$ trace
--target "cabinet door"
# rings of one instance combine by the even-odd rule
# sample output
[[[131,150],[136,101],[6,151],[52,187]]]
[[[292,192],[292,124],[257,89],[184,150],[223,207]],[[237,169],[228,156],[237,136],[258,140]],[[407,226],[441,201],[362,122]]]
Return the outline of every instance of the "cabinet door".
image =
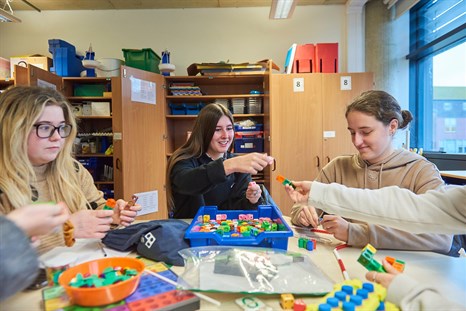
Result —
[[[300,180],[311,180],[316,177],[321,159],[322,143],[322,103],[321,92],[322,74],[293,74],[289,75],[275,74],[271,76],[270,93],[270,127],[271,139],[270,146],[271,154],[276,160],[276,170],[272,173],[270,189],[273,198],[282,211],[286,215],[290,214],[292,204],[282,185],[275,180],[279,174],[289,179]]]
[[[165,104],[164,77],[158,74],[129,67],[122,65],[120,83],[113,83],[114,100],[113,105],[114,154],[115,193],[122,194],[124,200],[129,200],[134,193],[153,191],[158,191],[158,211],[139,217],[143,219],[163,219],[167,218],[166,198],[164,186],[165,182],[165,169],[166,163],[164,138],[166,134],[165,125]]]
[[[62,91],[63,87],[62,77],[56,75],[50,72],[34,66],[29,64],[27,68],[21,66],[15,65],[15,85],[34,86],[51,87],[57,90]]]
[[[364,91],[369,90],[373,88],[373,73],[340,73],[338,74],[322,74],[322,93],[323,115],[323,130],[322,134],[324,138],[323,147],[323,167],[334,158],[341,155],[352,154],[357,152],[351,141],[351,137],[347,128],[347,122],[345,116],[346,107],[359,95]]]

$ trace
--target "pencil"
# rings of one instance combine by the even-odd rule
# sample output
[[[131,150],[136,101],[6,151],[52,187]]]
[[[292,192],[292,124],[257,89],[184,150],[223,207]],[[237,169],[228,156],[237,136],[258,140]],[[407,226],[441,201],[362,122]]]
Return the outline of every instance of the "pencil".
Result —
[[[108,256],[104,248],[104,247],[103,243],[99,241],[98,244],[99,242],[99,246],[104,256],[105,257],[107,257]]]

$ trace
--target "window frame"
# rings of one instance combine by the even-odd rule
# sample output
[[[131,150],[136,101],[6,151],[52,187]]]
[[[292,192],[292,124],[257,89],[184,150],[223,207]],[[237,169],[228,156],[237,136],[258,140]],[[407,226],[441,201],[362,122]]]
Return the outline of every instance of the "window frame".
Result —
[[[410,138],[411,146],[415,146],[422,147],[426,150],[432,150],[433,124],[433,81],[425,78],[433,69],[433,57],[449,49],[466,42],[466,22],[464,22],[457,27],[437,37],[430,41],[426,41],[425,29],[429,27],[425,21],[425,17],[420,13],[438,1],[434,0],[422,0],[410,10],[410,52],[406,57],[409,61],[409,109],[414,117],[414,121],[410,129]],[[466,16],[462,15],[461,20],[466,20]]]

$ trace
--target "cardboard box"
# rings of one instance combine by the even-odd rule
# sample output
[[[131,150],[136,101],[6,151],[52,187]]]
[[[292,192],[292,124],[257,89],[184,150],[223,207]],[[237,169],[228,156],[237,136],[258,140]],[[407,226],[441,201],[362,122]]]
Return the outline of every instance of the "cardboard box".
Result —
[[[91,115],[96,116],[109,116],[111,115],[110,108],[110,102],[91,102],[91,111],[92,111]]]
[[[44,56],[37,54],[33,55],[27,56],[14,57],[10,57],[10,69],[11,77],[14,77],[14,69],[15,65],[19,65],[25,67],[29,64],[33,65],[44,70],[45,70],[49,71],[53,64],[53,60],[49,57]]]

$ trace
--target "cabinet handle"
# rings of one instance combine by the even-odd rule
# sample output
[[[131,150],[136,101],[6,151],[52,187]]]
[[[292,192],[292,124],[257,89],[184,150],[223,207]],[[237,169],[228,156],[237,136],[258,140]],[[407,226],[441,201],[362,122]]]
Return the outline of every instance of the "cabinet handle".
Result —
[[[117,158],[116,161],[116,168],[117,170],[121,170],[121,162],[119,158]]]
[[[326,157],[327,163],[327,165],[330,161],[330,157],[328,156]]]
[[[319,167],[320,167],[320,160],[319,156],[316,156],[316,166]]]

